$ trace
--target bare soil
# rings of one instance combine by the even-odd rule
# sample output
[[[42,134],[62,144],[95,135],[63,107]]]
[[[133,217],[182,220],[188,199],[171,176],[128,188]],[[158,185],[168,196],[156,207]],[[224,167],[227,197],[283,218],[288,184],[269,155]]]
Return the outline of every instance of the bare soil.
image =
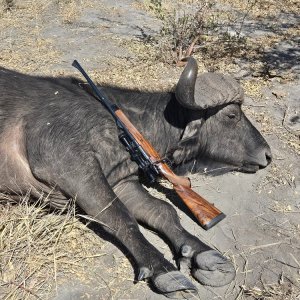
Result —
[[[209,43],[204,45],[206,50],[195,53],[201,71],[214,70],[232,74],[240,81],[246,92],[244,111],[263,134],[272,148],[273,158],[271,165],[255,174],[231,173],[216,177],[199,174],[191,176],[194,189],[210,201],[215,203],[228,217],[206,233],[197,225],[186,211],[176,207],[184,226],[191,232],[232,259],[236,267],[237,275],[235,281],[223,288],[204,287],[194,281],[199,290],[198,299],[300,299],[300,149],[299,136],[300,132],[299,25],[299,3],[295,1],[254,1],[244,19],[245,4],[252,1],[219,0],[219,7],[240,16],[228,29],[231,33],[240,28],[247,41],[237,49],[233,44]],[[67,75],[79,76],[71,64],[74,58],[80,61],[94,79],[101,83],[147,90],[172,90],[183,68],[160,60],[159,49],[152,44],[146,43],[145,36],[158,35],[161,22],[148,8],[149,1],[44,0],[8,1],[0,0],[0,66],[32,74],[60,76]],[[144,282],[135,283],[133,269],[124,254],[100,234],[99,238],[90,227],[81,224],[74,210],[62,215],[28,204],[25,196],[22,205],[8,204],[7,198],[2,201],[0,207],[0,298],[7,299],[165,299],[162,295],[157,294]],[[159,237],[148,230],[141,228],[146,237],[172,262],[173,257],[167,244]],[[161,189],[148,188],[150,192],[172,203],[172,196],[161,193]],[[49,235],[42,235],[42,227]]]

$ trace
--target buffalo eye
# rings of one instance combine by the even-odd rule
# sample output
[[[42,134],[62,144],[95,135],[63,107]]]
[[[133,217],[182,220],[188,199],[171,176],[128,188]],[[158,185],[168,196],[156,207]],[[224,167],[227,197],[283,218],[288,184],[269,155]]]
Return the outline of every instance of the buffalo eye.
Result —
[[[237,116],[235,115],[237,114],[231,113],[229,115],[228,113],[228,118],[233,119]]]

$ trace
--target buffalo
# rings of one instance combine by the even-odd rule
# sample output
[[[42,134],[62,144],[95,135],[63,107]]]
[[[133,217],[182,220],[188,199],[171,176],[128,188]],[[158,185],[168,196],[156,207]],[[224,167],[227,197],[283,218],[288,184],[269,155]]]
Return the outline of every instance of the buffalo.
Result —
[[[181,226],[177,213],[171,204],[151,196],[142,186],[138,167],[118,139],[118,129],[111,115],[75,78],[54,78],[30,76],[0,67],[0,158],[0,192],[16,197],[30,191],[33,198],[45,197],[51,206],[57,209],[64,208],[71,199],[75,199],[78,206],[87,214],[99,222],[105,232],[120,243],[128,252],[136,269],[138,280],[149,279],[158,292],[170,297],[187,297],[196,293],[196,286],[161,254],[140,232],[138,222],[146,225],[166,238],[172,246],[179,268],[189,268],[193,276],[202,284],[212,286],[222,286],[228,284],[235,276],[234,266],[229,260],[191,234]],[[141,92],[106,86],[100,89],[122,109],[132,122],[154,146],[162,156],[171,162],[174,170],[179,174],[200,172],[215,173],[233,170],[253,173],[269,164],[271,160],[271,151],[266,141],[241,110],[244,96],[241,86],[230,76],[214,73],[205,73],[198,76],[198,67],[195,58],[189,58],[177,84],[175,92],[161,93]]]

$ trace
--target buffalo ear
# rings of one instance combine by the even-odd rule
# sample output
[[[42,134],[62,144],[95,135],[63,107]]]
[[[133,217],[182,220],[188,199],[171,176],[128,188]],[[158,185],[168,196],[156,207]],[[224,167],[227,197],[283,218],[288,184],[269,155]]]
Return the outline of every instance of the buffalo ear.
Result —
[[[181,139],[177,145],[176,149],[173,153],[173,160],[177,166],[178,165],[181,164],[192,159],[196,157],[199,152],[200,142],[200,133],[202,121],[201,119],[197,119],[199,120],[190,121],[192,122],[188,123],[185,129]]]

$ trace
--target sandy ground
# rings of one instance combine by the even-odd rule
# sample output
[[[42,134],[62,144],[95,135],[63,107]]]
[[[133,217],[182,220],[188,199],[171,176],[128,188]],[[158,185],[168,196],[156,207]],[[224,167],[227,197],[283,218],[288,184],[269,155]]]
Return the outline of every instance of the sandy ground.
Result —
[[[177,208],[183,224],[188,230],[232,259],[236,267],[237,277],[230,285],[222,288],[204,287],[194,281],[199,290],[198,299],[300,299],[300,186],[299,135],[300,131],[299,36],[293,32],[299,32],[299,15],[284,11],[273,17],[261,19],[247,18],[242,32],[256,42],[267,37],[277,39],[257,57],[241,56],[228,64],[224,61],[199,61],[201,70],[208,70],[213,64],[217,70],[232,73],[244,86],[247,95],[244,110],[249,117],[262,132],[271,146],[274,159],[269,167],[255,174],[230,173],[217,177],[211,177],[201,174],[191,176],[194,189],[210,201],[215,203],[228,217],[206,233],[185,213]],[[158,32],[161,23],[139,3],[134,1],[96,1],[15,1],[15,7],[1,15],[0,65],[32,74],[77,75],[71,64],[76,57],[99,82],[149,89],[171,88],[175,84],[182,69],[150,58],[152,51],[140,41],[144,34],[150,35]],[[55,282],[47,293],[39,291],[27,292],[26,299],[57,299],[164,299],[164,296],[156,294],[146,283],[134,283],[134,272],[124,254],[102,236],[102,245],[93,258],[80,262],[84,267],[80,275],[62,271],[54,274]],[[146,237],[172,262],[173,258],[167,245],[155,234],[141,227]],[[262,57],[269,67],[267,80],[257,64]],[[149,188],[150,192],[169,201],[166,197],[155,189]],[[6,286],[2,275],[0,289],[0,296]],[[291,39],[278,39],[283,34],[287,34]],[[17,297],[4,299],[22,299]]]

